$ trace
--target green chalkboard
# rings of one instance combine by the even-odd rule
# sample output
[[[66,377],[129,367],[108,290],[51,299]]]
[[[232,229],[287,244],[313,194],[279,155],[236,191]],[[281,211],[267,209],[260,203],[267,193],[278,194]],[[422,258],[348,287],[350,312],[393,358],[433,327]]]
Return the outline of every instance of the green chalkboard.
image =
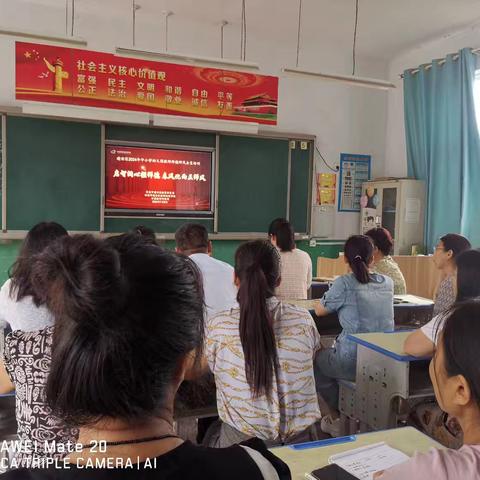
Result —
[[[219,168],[219,190],[218,194],[219,232],[266,232],[272,219],[286,216],[288,184],[288,163],[289,147],[288,140],[230,136],[220,136]]]
[[[206,227],[209,232],[213,232],[213,219],[194,219],[190,220],[182,219],[166,219],[144,218],[105,218],[105,232],[114,233],[126,232],[138,225],[143,225],[152,229],[158,233],[172,233],[183,224],[190,221],[202,224]]]
[[[210,147],[215,148],[216,142],[216,135],[211,133],[207,133],[184,131],[167,130],[151,128],[116,125],[106,125],[105,139],[115,141],[126,141],[138,143],[151,143],[175,145],[191,146]]]
[[[312,142],[302,142],[307,144],[307,150],[301,149],[301,141],[295,141],[295,148],[291,149],[291,175],[290,198],[290,211],[289,218],[296,232],[303,233],[307,232],[309,228],[310,195],[311,171],[311,154]]]
[[[100,231],[100,188],[102,144],[100,124],[12,116],[8,116],[6,123],[6,145],[8,149],[7,170],[7,230],[29,230],[37,221],[56,220],[70,230],[85,231]],[[285,139],[221,135],[219,141],[218,229],[219,233],[238,232],[265,232],[272,218],[287,216],[289,141]],[[107,141],[210,147],[216,147],[216,134],[115,125],[105,125],[105,137]],[[291,150],[290,217],[298,233],[308,231],[309,185],[311,179],[310,150]],[[149,226],[159,233],[173,233],[186,219],[104,218],[105,232],[123,232],[139,224]],[[202,223],[213,233],[214,219],[202,219]]]
[[[101,129],[101,125],[23,117],[8,116],[6,125],[8,154],[7,167],[7,230],[28,230],[38,222],[46,220],[57,221],[70,230],[99,231],[100,201]]]

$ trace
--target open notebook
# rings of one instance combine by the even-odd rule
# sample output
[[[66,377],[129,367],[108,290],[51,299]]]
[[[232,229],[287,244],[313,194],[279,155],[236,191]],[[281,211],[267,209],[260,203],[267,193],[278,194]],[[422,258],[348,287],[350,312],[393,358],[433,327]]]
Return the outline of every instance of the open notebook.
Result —
[[[387,469],[393,466],[409,460],[408,456],[402,452],[389,446],[384,442],[382,442],[351,450],[334,455],[329,458],[329,463],[335,463],[353,476],[361,480],[372,480],[374,473]],[[318,477],[307,474],[306,478],[318,478]]]
[[[395,295],[394,298],[394,303],[396,304],[407,303],[417,305],[421,305],[428,306],[433,305],[434,302],[431,300],[413,295],[406,294],[404,295]]]

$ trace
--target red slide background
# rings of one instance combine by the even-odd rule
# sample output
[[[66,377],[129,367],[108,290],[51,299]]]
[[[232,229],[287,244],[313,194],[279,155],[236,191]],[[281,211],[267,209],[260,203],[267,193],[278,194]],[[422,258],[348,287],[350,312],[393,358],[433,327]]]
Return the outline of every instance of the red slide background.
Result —
[[[211,191],[212,157],[211,152],[118,146],[108,145],[106,149],[106,173],[105,208],[110,209],[153,210],[210,212],[211,208]]]

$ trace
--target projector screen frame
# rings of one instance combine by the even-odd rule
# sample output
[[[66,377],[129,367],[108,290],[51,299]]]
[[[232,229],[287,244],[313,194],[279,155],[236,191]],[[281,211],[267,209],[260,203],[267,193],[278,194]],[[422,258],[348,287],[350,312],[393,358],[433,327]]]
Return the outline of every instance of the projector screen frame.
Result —
[[[102,143],[101,180],[102,193],[101,198],[101,227],[103,232],[104,228],[104,218],[144,219],[173,220],[171,219],[200,220],[215,220],[217,216],[218,178],[218,158],[217,149],[213,147],[198,146],[135,141],[126,141],[109,139],[105,139]],[[210,203],[210,211],[205,211],[152,209],[150,210],[122,209],[112,209],[106,207],[106,149],[112,147],[121,147],[159,149],[196,152],[206,152],[211,154]]]

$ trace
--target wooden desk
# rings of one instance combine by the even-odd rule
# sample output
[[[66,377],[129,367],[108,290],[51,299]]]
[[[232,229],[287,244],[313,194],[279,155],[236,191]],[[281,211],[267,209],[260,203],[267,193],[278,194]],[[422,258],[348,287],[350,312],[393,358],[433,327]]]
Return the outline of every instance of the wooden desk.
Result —
[[[390,333],[368,333],[348,335],[349,340],[353,341],[359,345],[364,346],[372,350],[376,351],[401,362],[406,362],[419,360],[419,358],[411,356],[405,353],[403,347],[405,340],[411,332],[394,332]]]
[[[424,297],[428,299],[433,299],[434,292],[439,280],[439,273],[434,264],[431,256],[412,256],[401,255],[392,257],[398,264],[405,278],[408,293]],[[344,260],[344,256],[340,256],[334,259],[323,257],[318,257],[317,262],[317,277],[333,277],[344,274],[348,272],[348,267]]]
[[[434,303],[429,299],[417,296],[411,295],[394,295],[394,306],[396,306],[404,308],[410,306],[428,306],[432,307]],[[301,300],[289,299],[284,302],[291,304],[304,308],[308,310],[314,310],[315,305],[319,305],[320,299],[313,299]]]
[[[320,299],[299,300],[292,300],[288,299],[290,300],[285,300],[285,303],[291,304],[308,310],[312,312],[315,308],[315,305],[317,305],[320,303]]]
[[[318,299],[323,297],[324,293],[328,290],[330,286],[330,282],[326,281],[317,281],[313,280],[311,286],[309,290],[309,298],[314,299]]]
[[[316,442],[311,442],[312,448],[297,450],[293,446],[279,447],[271,449],[274,454],[286,463],[290,468],[293,480],[305,480],[305,473],[309,473],[328,464],[328,459],[332,455],[360,447],[384,441],[392,447],[400,450],[411,457],[417,452],[426,453],[431,447],[443,448],[440,444],[412,427],[405,427],[379,432],[374,432],[353,436],[354,441],[348,441],[331,445],[322,446],[322,441]]]
[[[377,430],[396,427],[399,420],[403,420],[409,412],[409,405],[408,400],[413,398],[417,399],[429,397],[433,397],[433,389],[428,372],[429,358],[425,357],[420,358],[407,355],[403,349],[404,341],[410,332],[396,332],[392,333],[373,333],[348,335],[349,340],[357,343],[357,360],[354,417],[367,427]]]
[[[432,256],[403,256],[402,255],[393,257],[399,266],[405,278],[407,286],[407,292],[416,295],[430,299],[434,299],[434,293],[440,278],[439,270],[435,267]]]
[[[404,299],[408,298],[408,301],[394,304],[394,313],[395,329],[400,330],[419,328],[431,320],[433,309],[433,302],[427,299],[423,299],[419,297],[414,297],[410,296],[400,296]],[[342,330],[337,313],[332,313],[323,317],[319,317],[314,313],[315,305],[319,305],[320,299],[312,299],[308,300],[284,300],[286,302],[309,310],[320,334],[328,336],[338,335]]]
[[[345,274],[349,272],[348,265],[345,263],[343,255],[335,259],[324,257],[317,257],[317,277],[327,277],[334,278],[337,276]]]
[[[409,295],[394,295],[394,308],[395,330],[419,328],[429,322],[433,315],[434,302],[432,300],[417,296],[408,294]]]
[[[316,325],[318,331],[321,336],[330,337],[337,336],[341,332],[342,328],[339,322],[337,313],[332,313],[326,316],[320,317],[315,314],[315,305],[319,305],[320,301],[319,299],[312,299],[308,300],[285,300],[286,303],[292,304],[305,309],[309,310],[310,313]]]

